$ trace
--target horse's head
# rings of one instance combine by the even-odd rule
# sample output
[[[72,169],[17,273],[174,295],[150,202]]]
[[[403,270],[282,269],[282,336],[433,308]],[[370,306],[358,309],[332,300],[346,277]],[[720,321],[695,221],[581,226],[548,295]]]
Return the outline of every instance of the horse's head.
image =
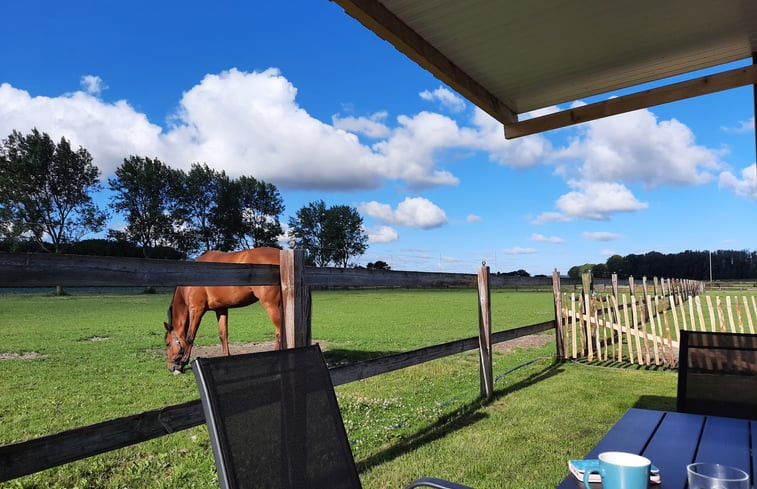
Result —
[[[165,341],[166,347],[167,365],[169,370],[176,374],[182,373],[189,361],[191,349],[191,345],[186,340],[186,328],[174,327],[184,324],[183,322],[174,320],[173,313],[173,308],[171,304],[168,310],[168,323],[164,322],[164,326],[166,330]]]

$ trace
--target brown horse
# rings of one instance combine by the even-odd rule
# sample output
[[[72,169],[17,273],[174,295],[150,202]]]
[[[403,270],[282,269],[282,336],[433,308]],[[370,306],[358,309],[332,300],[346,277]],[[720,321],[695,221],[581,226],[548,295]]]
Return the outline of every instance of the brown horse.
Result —
[[[173,299],[168,309],[168,323],[164,323],[166,331],[165,339],[167,350],[168,368],[176,374],[181,373],[189,361],[193,342],[203,315],[209,310],[215,310],[218,322],[219,334],[224,354],[229,356],[228,339],[228,309],[250,305],[258,301],[263,305],[275,327],[275,348],[280,350],[281,320],[281,289],[279,285],[263,286],[180,286],[176,288]],[[228,253],[217,251],[209,251],[198,257],[196,261],[278,265],[280,261],[280,250],[273,248],[257,248],[243,251]]]

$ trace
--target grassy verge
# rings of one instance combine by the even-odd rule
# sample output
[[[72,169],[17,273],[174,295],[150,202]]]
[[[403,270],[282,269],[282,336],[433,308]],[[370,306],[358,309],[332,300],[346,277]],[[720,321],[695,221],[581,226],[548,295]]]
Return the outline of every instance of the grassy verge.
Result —
[[[494,375],[506,373],[495,385],[495,400],[483,405],[478,399],[478,369],[476,353],[463,354],[339,387],[337,393],[365,488],[400,487],[419,476],[436,475],[480,487],[554,487],[565,474],[565,457],[582,456],[627,408],[663,396],[663,405],[675,396],[675,373],[591,368],[571,363],[556,365],[552,359],[554,344],[542,348],[518,350],[511,354],[495,354]],[[39,295],[0,296],[0,353],[36,353],[34,360],[0,359],[0,443],[5,444],[197,398],[192,375],[171,377],[160,354],[168,295],[105,295],[54,297]],[[428,291],[391,290],[387,291],[316,291],[313,301],[313,337],[325,341],[331,359],[351,361],[472,336],[477,332],[476,293],[468,290]],[[5,487],[217,487],[205,428],[199,427],[1,484]],[[551,293],[492,292],[494,330],[502,330],[552,319]],[[274,333],[261,307],[231,311],[231,342],[269,341]],[[199,329],[198,344],[209,345],[218,342],[212,313]]]

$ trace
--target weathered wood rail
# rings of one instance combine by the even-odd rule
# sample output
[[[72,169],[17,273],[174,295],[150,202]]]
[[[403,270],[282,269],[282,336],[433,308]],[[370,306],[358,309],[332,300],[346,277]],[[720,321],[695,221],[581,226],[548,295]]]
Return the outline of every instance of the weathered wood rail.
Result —
[[[288,346],[297,346],[309,341],[309,287],[479,287],[479,336],[436,345],[331,369],[330,373],[335,386],[476,349],[481,351],[481,395],[492,395],[491,345],[523,336],[556,329],[556,320],[492,333],[488,294],[490,286],[552,285],[552,278],[530,278],[490,276],[487,267],[482,266],[477,274],[465,274],[302,267],[302,258],[291,252],[282,252],[282,266],[184,262],[144,259],[32,254],[21,255],[0,253],[0,287],[125,287],[165,287],[181,285],[244,285],[252,283],[263,285],[281,284],[284,297],[284,326]],[[8,480],[190,428],[205,423],[199,399],[0,447],[0,481]]]

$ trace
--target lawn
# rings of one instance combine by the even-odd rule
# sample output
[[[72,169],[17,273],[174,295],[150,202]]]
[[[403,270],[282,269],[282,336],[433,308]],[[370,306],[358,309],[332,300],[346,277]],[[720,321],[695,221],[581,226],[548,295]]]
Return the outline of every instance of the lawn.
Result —
[[[669,371],[595,368],[578,363],[554,363],[554,342],[543,347],[519,350],[509,354],[494,352],[495,396],[488,404],[479,400],[477,353],[470,352],[338,387],[337,394],[365,488],[401,487],[416,477],[434,475],[480,487],[544,488],[557,485],[566,473],[566,459],[583,455],[630,406],[673,408],[676,375]],[[2,295],[0,301],[0,362],[0,445],[198,398],[192,375],[171,376],[162,357],[163,323],[170,296],[133,294],[40,295]],[[477,303],[475,290],[434,290],[315,291],[313,298],[313,337],[325,345],[329,359],[351,361],[477,335]],[[5,487],[217,487],[205,427],[199,427],[1,484]],[[551,293],[492,291],[492,317],[495,331],[546,321],[554,317]],[[262,308],[257,305],[230,312],[230,342],[271,341],[274,332]],[[209,314],[199,331],[197,345],[218,344],[213,314]]]

